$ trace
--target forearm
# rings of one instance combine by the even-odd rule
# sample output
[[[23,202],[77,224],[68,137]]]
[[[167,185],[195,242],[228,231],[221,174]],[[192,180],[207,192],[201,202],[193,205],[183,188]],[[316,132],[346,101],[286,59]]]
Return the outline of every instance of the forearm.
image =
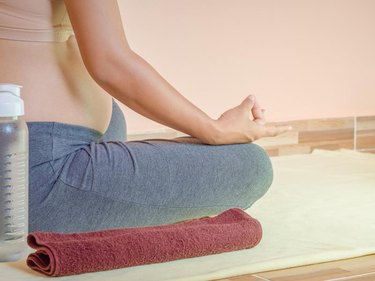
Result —
[[[118,100],[140,114],[155,121],[197,138],[204,142],[209,143],[214,134],[214,120],[197,107],[190,102],[168,83],[154,68],[138,55],[133,52],[129,52],[123,59],[109,63],[104,70],[107,74],[100,76],[106,78],[97,81],[106,91]]]

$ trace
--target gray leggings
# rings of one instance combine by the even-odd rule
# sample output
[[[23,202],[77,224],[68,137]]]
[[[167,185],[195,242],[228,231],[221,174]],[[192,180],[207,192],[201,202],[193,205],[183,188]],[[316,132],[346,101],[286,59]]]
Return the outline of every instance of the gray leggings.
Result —
[[[126,141],[126,122],[121,110],[113,99],[113,109],[110,124],[104,135],[97,131],[86,127],[56,122],[27,122],[29,130],[30,173],[29,178],[29,231],[49,231],[70,232],[91,231],[110,228],[158,225],[217,214],[232,207],[246,209],[265,194],[271,184],[273,176],[271,162],[263,149],[254,144],[240,144],[213,146],[194,142],[194,138],[158,139],[135,141]]]

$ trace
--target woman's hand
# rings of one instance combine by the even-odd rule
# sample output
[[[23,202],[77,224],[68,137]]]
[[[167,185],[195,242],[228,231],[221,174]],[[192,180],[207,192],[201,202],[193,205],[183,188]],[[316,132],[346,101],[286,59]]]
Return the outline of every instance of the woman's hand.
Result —
[[[263,137],[272,137],[291,130],[291,126],[286,125],[274,126],[266,126],[266,123],[264,115],[264,109],[261,108],[255,97],[250,95],[239,105],[224,112],[215,122],[215,132],[209,141],[209,144],[219,145],[221,144],[244,143],[252,142]]]

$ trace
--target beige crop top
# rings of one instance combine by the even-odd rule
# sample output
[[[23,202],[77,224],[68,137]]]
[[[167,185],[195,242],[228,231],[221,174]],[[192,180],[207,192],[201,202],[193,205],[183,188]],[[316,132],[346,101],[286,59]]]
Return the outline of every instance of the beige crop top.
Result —
[[[62,42],[67,40],[70,36],[74,34],[65,5],[63,0],[0,0],[0,39],[4,39],[21,41],[46,42]]]

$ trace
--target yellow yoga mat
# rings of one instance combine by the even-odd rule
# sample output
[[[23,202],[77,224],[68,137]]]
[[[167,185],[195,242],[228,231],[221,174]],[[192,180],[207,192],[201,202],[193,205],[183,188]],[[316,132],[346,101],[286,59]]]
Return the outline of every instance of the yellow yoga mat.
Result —
[[[303,265],[348,258],[375,253],[375,154],[368,154],[345,150],[334,151],[316,150],[311,154],[273,157],[274,181],[268,193],[246,211],[259,220],[263,227],[263,238],[259,245],[252,249],[162,263],[109,271],[62,277],[58,280],[122,281],[127,280],[174,280],[178,281],[199,280],[207,280]],[[17,262],[9,263],[0,263],[0,280],[45,280],[47,278],[26,268],[25,260]]]

